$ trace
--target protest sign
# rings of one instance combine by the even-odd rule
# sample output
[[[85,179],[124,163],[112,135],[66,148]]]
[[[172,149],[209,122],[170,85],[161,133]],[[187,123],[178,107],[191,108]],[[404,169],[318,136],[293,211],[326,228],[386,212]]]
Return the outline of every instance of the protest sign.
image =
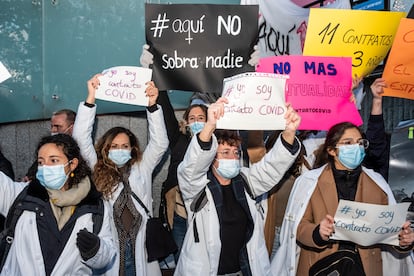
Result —
[[[146,4],[145,14],[146,26],[146,39],[154,56],[153,71],[153,79],[160,90],[174,89],[210,93],[221,93],[224,78],[248,71],[254,71],[254,67],[247,64],[257,39],[258,32],[257,28],[258,6],[224,5],[192,4],[176,4],[172,5],[152,4]]]
[[[317,56],[327,56],[352,57],[352,64],[353,68],[352,75],[357,75],[360,77],[364,77],[371,73],[384,59],[392,45],[398,26],[400,19],[406,14],[402,12],[378,11],[359,10],[318,9],[311,9],[309,19],[304,48],[304,55]]]
[[[402,227],[406,220],[407,210],[410,204],[409,202],[392,205],[378,205],[345,200],[340,200],[335,216],[335,232],[331,238],[337,240],[343,240],[350,241],[363,246],[370,246],[376,244],[380,244],[399,245],[398,235]]]
[[[247,130],[268,130],[285,129],[286,123],[284,116],[286,109],[284,92],[286,79],[286,76],[266,73],[243,73],[224,80],[223,91],[222,96],[228,99],[229,103],[224,106],[224,116],[217,121],[217,128],[222,129]]]
[[[100,85],[96,92],[96,99],[134,105],[148,106],[148,97],[146,97],[145,90],[147,86],[145,83],[151,80],[152,69],[130,66],[119,66],[107,69],[103,71],[103,75],[99,77]]]
[[[256,69],[259,72],[266,72],[278,74],[288,74],[289,78],[286,82],[286,101],[292,104],[293,108],[298,112],[302,119],[299,129],[306,130],[327,130],[333,125],[340,122],[348,121],[358,125],[362,125],[362,119],[354,103],[350,102],[352,81],[351,74],[351,58],[325,57],[295,56],[283,56],[271,57],[260,59],[259,63]]]
[[[0,83],[6,80],[11,77],[11,75],[7,69],[3,64],[4,63],[0,62]]]
[[[411,99],[414,100],[414,19],[402,18],[397,33],[383,72],[383,76],[388,86],[384,90],[384,96],[388,96]]]
[[[260,52],[262,57],[285,55],[302,55],[307,30],[310,8],[304,8],[291,0],[263,1],[241,0],[241,4],[251,4],[260,2],[259,27],[259,44]],[[337,0],[330,1],[329,5],[325,5],[320,9],[351,9],[349,0]]]

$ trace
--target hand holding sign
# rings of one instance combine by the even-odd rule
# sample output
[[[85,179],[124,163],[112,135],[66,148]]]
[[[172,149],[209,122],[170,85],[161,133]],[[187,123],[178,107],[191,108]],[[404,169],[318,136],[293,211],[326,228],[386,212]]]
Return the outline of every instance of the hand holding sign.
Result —
[[[224,97],[220,97],[216,102],[211,104],[208,108],[207,121],[204,127],[201,132],[200,131],[199,138],[200,140],[205,142],[210,141],[212,135],[216,128],[217,122],[219,119],[223,117],[224,113],[224,104],[228,104],[228,100]]]
[[[120,66],[118,67],[113,67],[106,70],[99,76],[99,80],[100,84],[95,93],[96,98],[99,99],[109,101],[135,105],[148,106],[148,99],[145,91],[148,83],[151,80],[152,70],[145,68],[129,66]]]
[[[295,138],[297,129],[298,129],[301,122],[301,118],[300,116],[294,109],[290,103],[286,103],[286,112],[284,116],[284,118],[286,121],[286,126],[283,132],[282,131],[282,135],[285,141],[292,145],[293,145]]]
[[[217,128],[243,130],[260,130],[285,129],[286,125],[286,120],[285,115],[287,108],[285,104],[285,93],[284,93],[287,76],[265,73],[245,73],[224,79],[223,91],[222,96],[228,99],[229,103],[225,105],[225,114],[217,123]],[[294,120],[294,123],[298,123],[296,119],[292,117],[288,120]]]
[[[410,221],[406,221],[402,227],[402,228],[398,236],[399,242],[399,246],[403,247],[412,246],[414,241],[414,233],[412,227],[411,229],[411,225]]]
[[[91,104],[95,104],[96,95],[96,91],[99,87],[100,86],[100,82],[99,77],[103,75],[101,74],[97,74],[92,77],[92,78],[88,80],[87,84],[88,90],[88,95],[85,101],[86,103]]]
[[[335,216],[335,231],[331,238],[338,240],[347,240],[363,246],[368,246],[376,244],[388,244],[397,246],[400,244],[398,237],[406,220],[407,210],[410,203],[401,203],[394,205],[380,205],[357,202],[345,200],[340,200]],[[411,237],[412,230],[404,234],[404,242],[407,242]]]
[[[148,106],[150,106],[155,105],[159,94],[159,90],[158,89],[155,85],[153,81],[150,81],[145,84],[148,85],[145,91],[146,96],[149,98],[148,102]]]
[[[319,227],[319,233],[323,240],[328,241],[331,236],[333,235],[334,231],[334,219],[331,215],[327,214],[325,218],[320,222]]]

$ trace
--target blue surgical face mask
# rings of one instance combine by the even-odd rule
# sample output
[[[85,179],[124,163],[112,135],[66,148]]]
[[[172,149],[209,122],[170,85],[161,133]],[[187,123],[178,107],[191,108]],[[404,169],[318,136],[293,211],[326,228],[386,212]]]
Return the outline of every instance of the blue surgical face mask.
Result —
[[[64,185],[67,179],[69,174],[66,174],[65,170],[65,166],[67,166],[70,162],[66,163],[68,164],[55,165],[49,166],[48,165],[38,166],[36,177],[39,181],[41,185],[42,185],[46,188],[53,190],[60,190]]]
[[[231,179],[238,175],[240,171],[240,161],[237,159],[216,159],[219,163],[218,168],[214,167],[219,175],[224,178],[229,179]]]
[[[205,122],[201,122],[195,121],[197,122],[190,123],[189,125],[192,135],[195,135],[199,133],[204,128]]]
[[[131,158],[131,150],[123,149],[111,149],[113,150],[109,150],[108,157],[109,159],[117,165],[117,167],[121,167],[125,165]]]
[[[349,169],[354,169],[359,166],[362,162],[365,156],[365,151],[364,147],[360,145],[358,143],[356,144],[348,145],[344,145],[338,146],[339,151],[338,158],[341,164],[343,165]]]

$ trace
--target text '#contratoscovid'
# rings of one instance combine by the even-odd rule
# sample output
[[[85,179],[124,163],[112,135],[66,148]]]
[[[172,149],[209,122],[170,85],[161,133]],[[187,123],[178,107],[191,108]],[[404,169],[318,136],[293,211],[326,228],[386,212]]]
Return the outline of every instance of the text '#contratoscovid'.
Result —
[[[326,113],[324,114],[332,113],[332,111],[331,109],[319,108],[309,107],[311,108],[299,108],[294,110],[299,113]]]

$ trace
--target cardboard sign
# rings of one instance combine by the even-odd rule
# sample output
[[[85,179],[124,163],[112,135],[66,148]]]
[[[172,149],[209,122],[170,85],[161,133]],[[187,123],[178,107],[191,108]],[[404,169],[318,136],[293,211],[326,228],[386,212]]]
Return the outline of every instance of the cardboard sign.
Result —
[[[152,70],[145,68],[130,66],[119,66],[110,68],[103,71],[103,76],[99,77],[100,85],[96,92],[96,99],[134,105],[148,106],[148,97],[146,97],[145,90],[148,85],[144,84],[151,80]]]
[[[362,119],[354,103],[350,102],[352,81],[351,74],[351,58],[325,57],[295,56],[278,56],[261,59],[256,70],[259,72],[266,72],[278,74],[286,74],[290,76],[286,83],[286,101],[292,104],[293,108],[298,112],[302,119],[299,129],[304,130],[328,130],[333,125],[341,122],[348,121],[358,125],[362,125]]]
[[[400,20],[406,14],[402,12],[378,11],[326,9],[311,9],[309,19],[309,23],[306,35],[304,50],[304,55],[317,56],[327,56],[352,57],[353,75],[364,77],[371,73],[385,58],[392,45]]]
[[[225,79],[224,82],[222,97],[228,98],[229,103],[225,105],[224,116],[217,121],[217,128],[239,130],[272,130],[285,129],[286,123],[284,117],[286,110],[284,91],[285,88],[286,76],[264,73],[244,73]]]
[[[335,232],[331,238],[337,240],[343,240],[350,241],[363,246],[370,246],[376,244],[386,244],[398,246],[399,244],[398,235],[402,228],[402,227],[406,220],[407,210],[410,204],[411,203],[401,203],[394,205],[378,205],[345,200],[340,200],[335,216]]]
[[[397,33],[383,72],[383,77],[386,81],[388,87],[384,89],[384,96],[388,96],[411,99],[414,100],[414,19],[402,18]]]
[[[248,71],[254,71],[254,67],[247,64],[258,36],[257,22],[258,6],[190,4],[171,4],[167,5],[155,4],[146,4],[146,39],[154,56],[153,73],[153,79],[160,90],[173,89],[211,93],[221,93],[224,78]]]

